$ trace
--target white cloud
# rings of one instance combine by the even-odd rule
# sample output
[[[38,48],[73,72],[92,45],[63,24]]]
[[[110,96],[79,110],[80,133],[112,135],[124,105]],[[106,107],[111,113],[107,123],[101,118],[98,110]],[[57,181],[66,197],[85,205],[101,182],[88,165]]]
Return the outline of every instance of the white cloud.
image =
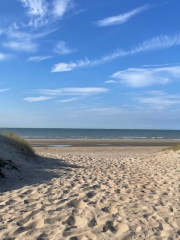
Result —
[[[160,91],[150,91],[143,94],[146,95],[138,98],[133,99],[136,100],[141,104],[144,104],[150,106],[150,108],[157,109],[162,109],[170,106],[176,104],[180,104],[180,97],[179,95],[175,95],[167,94],[166,92]]]
[[[131,87],[144,87],[149,86],[155,84],[166,84],[170,82],[171,81],[180,79],[180,66],[174,66],[170,67],[152,68],[130,68],[126,70],[117,72],[110,76],[120,80],[121,83],[124,83]]]
[[[65,103],[71,102],[74,101],[81,99],[79,98],[72,98],[68,99],[58,100],[58,102]]]
[[[32,56],[34,57],[29,57],[27,61],[39,62],[47,59],[52,58],[52,56]]]
[[[168,63],[166,64],[151,64],[147,65],[149,64],[143,65],[140,66],[142,67],[164,67],[171,66],[180,65],[180,63]]]
[[[106,88],[62,88],[60,89],[53,89],[55,90],[49,89],[40,89],[35,91],[36,93],[46,95],[58,96],[59,95],[76,95],[81,96],[94,95],[104,93],[105,93],[109,90]]]
[[[47,11],[47,2],[44,0],[20,0],[25,8],[27,8],[27,12],[29,15],[38,16],[44,17],[46,15]]]
[[[180,44],[180,34],[175,34],[174,36],[166,35],[161,35],[157,37],[151,39],[143,42],[143,43],[136,47],[132,49],[131,54],[142,52],[146,52],[148,51],[164,49],[169,48],[173,46],[176,46]]]
[[[53,22],[54,21],[58,18],[62,18],[64,14],[72,8],[74,7],[73,1],[71,0],[56,0],[52,1],[42,0],[19,0],[22,4],[27,10],[27,14],[30,18],[30,19],[29,23],[24,26],[38,28]]]
[[[10,90],[11,89],[0,89],[0,93],[3,92]]]
[[[53,3],[53,10],[52,12],[55,17],[61,17],[70,9],[74,6],[73,1],[71,0],[54,0]]]
[[[32,31],[34,32],[28,32],[17,30],[7,29],[7,31],[4,31],[4,34],[10,39],[16,39],[23,41],[28,41],[36,39],[42,38],[57,30],[58,29],[54,29],[46,31],[38,32],[39,33]]]
[[[33,42],[36,38],[37,39],[44,37],[49,34],[57,30],[58,29],[53,29],[48,31],[40,32],[30,32],[20,31],[15,29],[15,30],[10,27],[5,31],[3,33],[8,39],[6,42],[2,43],[2,46],[16,51],[31,52],[36,52],[39,45]]]
[[[2,61],[6,60],[10,58],[10,55],[0,53],[0,61]]]
[[[118,81],[111,80],[105,81],[106,84],[112,83],[116,83]]]
[[[23,99],[24,101],[31,102],[42,101],[47,100],[55,98],[53,97],[40,96],[38,97],[28,97]]]
[[[6,42],[2,43],[3,46],[7,48],[11,49],[15,51],[30,52],[36,52],[37,50],[38,45],[34,43],[30,42],[25,42],[9,41],[11,42]]]
[[[117,25],[122,24],[126,22],[131,18],[143,11],[147,10],[150,7],[147,5],[143,5],[145,6],[142,6],[133,10],[119,15],[106,18],[102,20],[100,20],[96,22],[95,23],[96,26],[102,27],[106,26]]]
[[[54,52],[62,55],[68,54],[72,53],[76,51],[75,49],[71,49],[67,47],[66,43],[63,41],[59,41],[54,50]]]
[[[27,14],[30,18],[30,21],[28,25],[26,26],[32,26],[36,28],[40,26],[42,26],[48,22],[46,16],[48,13],[48,5],[47,1],[43,0],[19,0],[27,10]]]
[[[79,97],[68,98],[70,99],[57,100],[57,102],[65,103],[75,101],[81,98],[108,92],[107,91],[109,90],[106,88],[62,88],[60,89],[39,89],[31,92],[31,93],[35,93],[41,95],[46,95],[44,96],[36,97],[32,97],[24,98],[24,100],[29,102],[42,101],[54,98],[58,96],[77,96]]]
[[[99,59],[91,60],[90,61],[87,57],[85,60],[79,60],[75,62],[66,63],[62,62],[54,65],[52,69],[52,72],[56,72],[71,71],[77,68],[90,67],[96,66],[113,60],[117,58],[123,57],[125,56],[132,55],[144,52],[148,52],[158,50],[166,49],[175,46],[180,45],[180,34],[175,34],[174,36],[162,35],[143,42],[143,43],[135,47],[128,51],[120,50],[116,50],[115,52],[105,56]]]
[[[47,31],[39,32],[33,31],[29,32],[21,31],[16,28],[15,30],[14,27],[10,26],[6,31],[4,29],[3,33],[8,39],[7,41],[2,43],[2,46],[9,49],[20,52],[20,51],[25,52],[36,52],[38,48],[38,44],[34,43],[34,40],[37,39],[41,38],[57,30],[58,29],[54,29]],[[1,54],[0,59],[1,61],[2,56]],[[6,56],[7,58],[7,55]]]
[[[63,63],[55,64],[52,69],[52,72],[56,72],[71,71],[75,69],[76,68],[91,67],[99,65],[105,63],[121,56],[123,56],[127,55],[127,53],[123,51],[119,50],[115,52],[110,54],[110,55],[105,56],[100,59],[90,60],[87,58],[84,59],[86,60],[79,60],[75,62],[65,63]]]

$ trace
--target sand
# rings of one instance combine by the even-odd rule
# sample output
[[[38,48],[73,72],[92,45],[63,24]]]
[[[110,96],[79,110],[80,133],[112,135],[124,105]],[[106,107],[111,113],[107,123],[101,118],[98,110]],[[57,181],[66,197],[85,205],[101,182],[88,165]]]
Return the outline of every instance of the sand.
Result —
[[[118,146],[122,147],[133,146],[172,146],[180,142],[179,140],[171,139],[122,139],[28,139],[29,143],[35,146],[45,147],[46,146],[62,146],[83,147],[88,147],[113,146]]]
[[[0,239],[33,240],[59,240],[63,239],[72,240],[84,240],[89,239],[96,240],[127,240],[131,239],[144,240],[155,239],[159,240],[164,239],[168,240],[175,239],[180,239],[180,156],[178,152],[161,152],[162,147],[109,147],[88,147],[64,147],[60,148],[36,147],[36,152],[39,156],[35,162],[28,159],[24,159],[24,164],[21,160],[21,178],[15,182],[10,179],[1,181],[0,202]],[[17,157],[15,152],[8,158]],[[0,154],[6,157],[1,147]]]

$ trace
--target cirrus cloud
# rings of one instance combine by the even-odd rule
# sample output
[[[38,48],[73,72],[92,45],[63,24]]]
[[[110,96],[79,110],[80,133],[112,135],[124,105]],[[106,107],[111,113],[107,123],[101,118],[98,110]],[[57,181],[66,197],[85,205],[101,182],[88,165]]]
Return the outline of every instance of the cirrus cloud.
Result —
[[[72,0],[54,0],[53,3],[53,10],[52,12],[55,17],[61,17],[69,10],[74,7],[74,4]]]
[[[130,11],[119,15],[106,18],[102,20],[100,20],[96,22],[95,23],[96,26],[102,27],[116,25],[122,24],[126,22],[131,18],[143,11],[147,10],[150,7],[147,5],[143,5],[145,6],[142,6],[138,8],[134,9]]]
[[[52,69],[52,72],[58,72],[71,71],[77,68],[91,67],[106,63],[118,58],[145,52],[156,51],[169,48],[180,45],[180,33],[178,33],[173,36],[167,35],[161,35],[159,36],[143,42],[127,51],[121,50],[117,50],[112,53],[102,57],[103,58],[92,60],[87,59],[89,58],[85,58],[85,60],[78,60],[74,62],[66,63],[62,62],[54,65]]]
[[[30,20],[27,26],[30,26],[36,28],[41,27],[50,23],[54,21],[58,18],[62,18],[66,12],[67,12],[74,7],[74,5],[73,0],[55,0],[48,2],[50,1],[44,0],[19,0],[26,9],[27,10],[27,14],[30,18]]]
[[[8,42],[5,42],[2,44],[4,48],[5,47],[15,51],[30,52],[36,52],[38,45],[34,43],[30,42],[23,42],[12,41]]]
[[[54,50],[54,52],[59,54],[64,55],[72,53],[76,51],[77,50],[69,48],[65,42],[63,41],[59,41]]]
[[[33,57],[29,57],[27,61],[35,62],[39,62],[44,60],[52,58],[52,56],[31,56]]]
[[[43,101],[51,99],[55,98],[54,97],[40,96],[38,97],[29,97],[22,99],[25,101],[30,102]]]
[[[109,89],[105,88],[95,88],[91,87],[93,88],[68,88],[52,89],[39,89],[32,92],[45,95],[51,95],[55,96],[62,95],[77,95],[81,96],[94,95],[102,93],[106,93]]]
[[[114,73],[111,77],[115,78],[120,80],[120,82],[126,84],[131,87],[144,87],[156,84],[161,84],[161,85],[169,83],[172,81],[177,80],[180,78],[180,66],[171,66],[171,67],[151,68],[132,68]]]
[[[167,93],[163,91],[149,91],[147,92],[146,92],[140,96],[134,97],[133,99],[134,101],[138,101],[141,106],[145,105],[147,110],[149,108],[152,109],[162,109],[170,107],[170,106],[180,104],[180,95],[172,94]]]
[[[0,53],[0,61],[4,61],[10,58],[10,55],[6,54]]]
[[[0,93],[5,92],[11,89],[0,89]]]
[[[59,89],[40,89],[32,91],[30,92],[36,94],[42,95],[44,96],[34,97],[29,97],[22,99],[29,102],[32,102],[48,100],[60,96],[74,96],[76,97],[65,99],[57,100],[56,102],[66,103],[74,101],[87,97],[104,93],[105,93],[110,89],[104,88],[63,88]]]

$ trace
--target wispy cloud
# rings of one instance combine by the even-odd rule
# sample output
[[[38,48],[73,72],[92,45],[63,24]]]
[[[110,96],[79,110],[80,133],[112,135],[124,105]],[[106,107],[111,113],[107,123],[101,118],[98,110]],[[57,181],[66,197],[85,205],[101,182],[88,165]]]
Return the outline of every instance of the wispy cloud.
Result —
[[[25,31],[21,31],[18,29],[13,29],[15,28],[10,26],[10,27],[1,33],[7,37],[7,41],[2,43],[2,46],[10,49],[14,51],[23,52],[36,52],[38,48],[38,44],[34,43],[34,40],[45,37],[46,36],[57,30],[57,29],[48,30],[44,31],[36,32],[38,31],[31,31],[29,32]]]
[[[180,65],[180,63],[169,63],[165,64],[150,64],[142,65],[139,67],[164,67],[171,66]]]
[[[46,0],[19,0],[25,8],[26,8],[28,17],[30,17],[30,20],[27,26],[30,26],[36,28],[46,25],[52,22],[58,18],[62,18],[66,12],[67,12],[74,7],[74,5],[73,0],[55,0],[50,2]]]
[[[74,4],[72,0],[54,0],[53,3],[53,10],[52,12],[55,17],[61,17],[69,10],[74,7]]]
[[[120,80],[120,82],[126,84],[131,87],[144,87],[156,84],[162,84],[160,85],[166,84],[172,81],[180,79],[180,66],[171,66],[171,67],[151,68],[130,68],[126,70],[117,72],[112,75],[111,77],[115,78]]]
[[[29,57],[27,61],[38,62],[48,59],[52,58],[54,56],[32,56],[34,57]]]
[[[8,54],[6,54],[0,53],[0,61],[4,61],[11,58],[12,56]]]
[[[55,98],[54,97],[40,96],[38,97],[29,97],[22,99],[25,101],[30,102],[43,101],[51,99]]]
[[[84,60],[79,60],[75,62],[66,63],[62,62],[58,64],[55,64],[52,69],[52,72],[56,72],[71,71],[77,68],[90,67],[96,66],[113,60],[118,58],[123,57],[130,55],[138,54],[138,53],[154,51],[165,49],[175,46],[180,45],[180,34],[175,34],[174,36],[164,35],[159,36],[143,42],[139,45],[135,47],[128,51],[120,50],[116,50],[116,51],[101,58],[100,59],[90,60],[87,58]]]
[[[46,1],[44,0],[19,0],[22,4],[27,10],[27,14],[30,18],[29,26],[32,26],[37,27],[39,25],[44,25],[45,20],[46,21],[45,17],[48,12],[48,5]]]
[[[102,20],[100,20],[96,22],[95,23],[96,26],[102,27],[106,26],[117,25],[122,24],[126,22],[131,18],[140,13],[143,11],[147,10],[149,7],[149,5],[145,5],[143,6],[142,6],[138,8],[134,9],[130,11],[119,15],[106,18]]]
[[[20,52],[20,51],[25,52],[36,52],[38,45],[34,43],[28,42],[23,42],[9,41],[11,42],[6,42],[2,43],[3,47],[9,48],[9,49]]]
[[[167,35],[161,35],[157,37],[151,39],[143,42],[143,43],[136,47],[131,50],[132,54],[134,53],[145,52],[155,50],[157,50],[169,48],[173,46],[176,46],[180,44],[180,34],[178,33],[173,36]]]
[[[113,80],[109,80],[104,82],[107,84],[112,83],[116,83],[118,81]]]
[[[143,96],[139,97],[133,99],[136,100],[141,104],[145,105],[144,104],[153,109],[162,109],[171,106],[171,105],[180,104],[180,95],[172,95],[162,91],[150,91],[143,94],[146,96]]]
[[[85,97],[106,93],[109,89],[105,88],[63,88],[59,89],[40,89],[32,91],[31,92],[31,93],[40,95],[44,95],[43,96],[33,97],[29,97],[22,99],[29,102],[42,101],[54,98],[56,98],[59,96],[74,96],[74,97],[66,99],[62,99],[55,101],[57,102],[66,103],[78,100]]]
[[[19,40],[24,41],[31,41],[37,39],[42,38],[52,33],[58,29],[56,28],[50,30],[42,31],[30,31],[28,32],[23,30],[23,31],[15,29],[12,29],[10,26],[7,30],[2,33],[7,36],[8,39],[15,39],[21,41]]]
[[[0,89],[0,93],[5,92],[11,89]]]
[[[41,89],[33,91],[35,93],[41,94],[44,95],[50,95],[54,96],[63,95],[76,95],[81,96],[94,95],[102,93],[106,93],[108,90],[107,88],[63,88],[59,89]]]
[[[45,0],[20,0],[25,8],[27,8],[27,13],[30,15],[36,16],[40,16],[42,17],[46,15],[47,11],[47,4]]]
[[[54,50],[54,52],[62,55],[69,54],[74,52],[77,50],[69,48],[65,42],[63,41],[59,41]]]
[[[46,0],[18,0],[22,5],[25,9],[28,23],[20,22],[12,22],[10,26],[0,28],[0,35],[6,36],[6,40],[1,41],[1,45],[6,48],[8,48],[14,51],[21,52],[26,52],[33,53],[38,50],[39,44],[36,43],[38,38],[42,38],[57,30],[52,28],[52,24],[58,20],[63,17],[66,12],[75,7],[73,0],[54,0],[50,1]],[[66,54],[75,51],[66,47],[66,45],[62,46],[59,45],[59,53]],[[39,27],[47,26],[48,27],[44,30],[39,31]],[[51,30],[46,30],[51,25]],[[58,45],[56,49],[58,53]],[[0,60],[2,60],[2,54]]]
[[[58,100],[58,102],[65,103],[67,103],[79,100],[81,98],[77,97],[76,98],[72,98],[60,100]]]

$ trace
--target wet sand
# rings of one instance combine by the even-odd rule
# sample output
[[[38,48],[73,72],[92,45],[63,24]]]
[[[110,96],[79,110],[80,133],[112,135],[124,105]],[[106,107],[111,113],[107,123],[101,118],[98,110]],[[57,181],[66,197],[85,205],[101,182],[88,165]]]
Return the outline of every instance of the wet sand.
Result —
[[[63,147],[64,145],[68,147],[99,147],[104,146],[108,147],[109,146],[118,146],[122,147],[133,146],[139,146],[137,147],[144,146],[172,146],[180,142],[180,140],[169,140],[157,139],[149,140],[145,139],[139,140],[129,139],[125,140],[121,139],[28,139],[28,140],[32,146],[38,147],[53,146],[61,146]]]

